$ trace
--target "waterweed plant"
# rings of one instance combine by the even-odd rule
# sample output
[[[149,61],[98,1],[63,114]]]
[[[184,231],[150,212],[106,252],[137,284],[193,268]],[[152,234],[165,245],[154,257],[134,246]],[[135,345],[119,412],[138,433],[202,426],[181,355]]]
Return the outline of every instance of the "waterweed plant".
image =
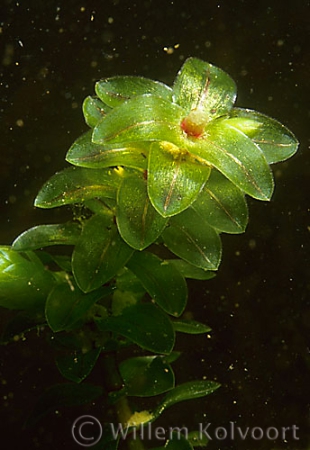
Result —
[[[56,357],[57,367],[68,382],[48,388],[27,423],[33,423],[55,407],[82,404],[95,400],[106,403],[108,410],[114,407],[114,423],[126,428],[129,441],[133,431],[147,423],[153,422],[169,407],[178,402],[208,395],[220,386],[216,381],[198,380],[176,385],[172,364],[180,355],[174,348],[177,333],[199,334],[209,332],[210,328],[203,323],[183,318],[188,296],[186,278],[205,280],[213,277],[221,261],[221,233],[243,233],[249,220],[245,194],[260,200],[270,200],[274,186],[270,165],[291,157],[297,150],[298,142],[292,133],[277,121],[255,111],[235,107],[236,87],[231,77],[219,68],[195,58],[188,58],[179,71],[172,87],[143,77],[125,76],[108,78],[95,83],[96,96],[85,98],[83,112],[90,130],[77,139],[68,151],[66,159],[72,166],[56,174],[43,186],[35,200],[35,206],[46,209],[73,204],[73,219],[66,223],[35,226],[18,236],[11,247],[3,246],[0,251],[1,282],[0,289],[0,305],[6,308],[20,310],[7,325],[2,338],[2,343],[9,343],[16,335],[40,326],[48,328],[54,347],[60,350]],[[171,435],[163,448],[187,450],[203,443],[194,432],[187,436]],[[84,381],[94,368],[99,358],[104,362],[104,386],[96,386]],[[112,429],[107,426],[96,448],[116,450],[121,438],[113,436]],[[52,249],[48,252],[41,249],[57,245],[68,245],[68,256],[59,255]],[[143,406],[148,397],[157,397],[156,406],[139,408],[138,397],[144,397]],[[130,448],[144,448],[145,443],[132,438]],[[111,423],[111,416],[100,418],[103,423]]]

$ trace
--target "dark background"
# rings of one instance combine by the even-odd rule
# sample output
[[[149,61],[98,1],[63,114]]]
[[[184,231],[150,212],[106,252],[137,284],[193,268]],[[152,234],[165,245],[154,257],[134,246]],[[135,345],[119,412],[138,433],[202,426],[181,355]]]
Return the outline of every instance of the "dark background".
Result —
[[[250,221],[246,234],[239,236],[223,236],[223,261],[216,278],[208,282],[191,283],[191,296],[188,308],[195,318],[206,322],[214,329],[210,339],[195,336],[190,339],[180,336],[178,346],[184,353],[177,365],[177,382],[204,377],[220,380],[223,387],[210,397],[175,407],[162,418],[162,424],[193,427],[200,422],[212,422],[214,427],[234,421],[240,426],[280,427],[297,425],[299,441],[288,438],[286,442],[242,440],[210,443],[209,450],[240,449],[309,449],[310,358],[309,241],[309,132],[310,10],[308,1],[194,1],[138,1],[106,0],[102,1],[2,0],[0,10],[0,208],[1,212],[0,243],[9,244],[22,231],[38,223],[59,222],[68,212],[64,209],[48,211],[35,210],[32,206],[36,193],[47,178],[65,166],[64,158],[69,145],[86,129],[80,106],[86,96],[93,93],[94,82],[102,77],[125,74],[136,74],[171,83],[185,58],[195,56],[215,64],[228,72],[238,85],[237,105],[254,109],[276,118],[290,128],[300,140],[299,153],[290,160],[274,167],[276,187],[272,201],[267,204],[249,200]],[[58,412],[32,430],[21,431],[23,420],[47,385],[61,381],[43,337],[34,335],[25,340],[1,349],[1,440],[15,448],[74,449],[79,447],[72,440],[69,427],[78,415],[76,410]],[[6,319],[7,312],[3,310],[0,315]]]

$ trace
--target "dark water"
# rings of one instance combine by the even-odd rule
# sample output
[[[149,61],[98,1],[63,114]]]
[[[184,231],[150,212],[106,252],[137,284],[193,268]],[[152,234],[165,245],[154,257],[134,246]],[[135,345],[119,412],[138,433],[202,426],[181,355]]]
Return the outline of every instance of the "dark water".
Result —
[[[190,310],[197,319],[207,322],[213,329],[212,338],[179,338],[178,346],[184,353],[177,365],[177,381],[205,377],[219,380],[223,387],[209,398],[179,406],[161,419],[161,424],[195,428],[196,424],[211,422],[213,429],[219,426],[227,427],[232,420],[240,427],[298,427],[297,440],[288,432],[286,440],[253,439],[213,440],[207,449],[309,449],[310,358],[309,239],[310,222],[309,211],[309,130],[310,10],[308,1],[301,0],[293,2],[273,1],[124,1],[16,1],[3,0],[0,14],[1,76],[0,205],[1,211],[0,242],[8,245],[22,230],[39,223],[59,222],[69,213],[65,210],[45,211],[35,210],[32,205],[35,194],[46,179],[64,166],[64,156],[72,141],[86,129],[81,112],[82,99],[93,92],[93,82],[103,77],[119,74],[138,74],[171,83],[185,58],[195,56],[215,64],[228,72],[238,84],[238,106],[249,107],[277,118],[295,133],[301,144],[297,156],[285,163],[275,166],[276,191],[270,204],[250,201],[250,222],[245,235],[223,237],[223,262],[216,278],[208,282],[191,283]],[[2,410],[0,438],[15,448],[78,448],[70,435],[70,425],[77,415],[77,410],[62,411],[52,415],[35,429],[21,432],[23,419],[47,385],[61,381],[48,346],[41,337],[32,336],[25,341],[1,349]]]

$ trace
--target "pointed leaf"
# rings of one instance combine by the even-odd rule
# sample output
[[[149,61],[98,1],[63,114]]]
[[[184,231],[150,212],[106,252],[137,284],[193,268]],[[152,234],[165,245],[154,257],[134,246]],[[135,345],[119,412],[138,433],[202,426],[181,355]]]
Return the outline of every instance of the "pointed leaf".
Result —
[[[222,70],[197,58],[190,58],[186,60],[178,74],[173,86],[174,100],[178,104],[185,109],[187,114],[191,111],[196,110],[201,114],[202,121],[209,121],[215,118],[223,115],[230,111],[235,101],[236,95],[236,87],[234,82],[229,75]]]
[[[138,172],[136,176],[124,179],[120,187],[117,198],[117,214],[116,218],[119,231],[123,239],[132,247],[138,250],[142,250],[154,242],[162,232],[166,225],[167,219],[163,218],[153,207],[148,196],[146,182]]]
[[[181,315],[186,305],[187,299],[187,286],[184,278],[172,264],[168,261],[164,261],[151,253],[147,252],[136,252],[127,264],[127,267],[139,278],[142,285],[158,305],[167,313],[176,316]]]
[[[149,94],[169,100],[172,98],[172,89],[163,83],[142,77],[134,76],[118,76],[104,79],[96,83],[95,87],[96,93],[103,102],[113,108],[120,105],[130,99],[139,95]]]
[[[201,334],[206,333],[211,331],[210,327],[202,323],[192,320],[183,320],[180,319],[172,321],[175,331],[181,332],[189,334]]]
[[[146,356],[142,357],[137,357],[128,359],[122,362],[119,366],[120,373],[125,384],[125,387],[124,391],[127,396],[153,396],[158,395],[171,389],[174,387],[174,374],[169,364],[167,364],[163,358],[159,356]]]
[[[199,195],[197,199],[190,207],[194,210],[213,227],[221,231],[228,233],[240,233],[244,232],[248,221],[248,211],[246,202],[243,193],[233,184],[229,180],[216,170],[212,170],[211,175],[203,190]]]
[[[36,226],[27,230],[17,237],[11,246],[16,250],[33,250],[52,245],[74,245],[77,241],[81,232],[81,227],[76,223],[68,222],[63,224],[43,225]]]
[[[214,271],[210,271],[201,269],[197,267],[182,259],[169,259],[169,262],[173,264],[182,275],[186,278],[201,280],[206,280],[211,279],[215,277],[215,275]]]
[[[78,285],[82,291],[89,292],[100,287],[112,279],[117,273],[126,263],[131,256],[134,250],[125,243],[120,236],[112,216],[98,215],[94,215],[85,223],[79,240],[75,247],[72,257],[72,267],[74,276]]]
[[[100,347],[99,349],[92,349],[85,353],[83,351],[71,353],[69,355],[65,355],[61,354],[56,357],[56,364],[61,374],[67,379],[76,383],[79,383],[85,379],[90,373],[95,365],[101,351]]]
[[[83,106],[82,105],[83,113],[85,118],[86,124],[92,128],[97,124],[102,117],[110,111],[110,108],[99,100],[99,99],[89,96],[84,99]]]
[[[110,293],[110,289],[106,288],[99,289],[94,292],[85,295],[70,279],[70,282],[57,285],[50,293],[46,302],[45,313],[48,324],[53,331],[56,332],[63,330],[69,330],[73,328],[82,321],[82,322],[86,319],[86,315],[92,306],[101,298]]]
[[[171,322],[165,313],[155,305],[150,303],[138,304],[125,308],[119,316],[112,316],[105,319],[95,319],[99,329],[103,331],[109,331],[117,333],[125,337],[138,345],[142,348],[155,353],[169,354],[173,348],[174,344],[175,336]]]
[[[206,135],[200,139],[196,139],[197,143],[191,143],[188,138],[187,148],[194,154],[203,159],[214,166],[239,188],[249,195],[260,200],[270,200],[273,190],[273,178],[270,168],[262,151],[243,133],[239,130],[230,126],[228,119],[218,119],[208,125]]]
[[[240,130],[250,138],[263,152],[268,163],[270,164],[285,160],[292,156],[297,150],[299,144],[296,138],[290,130],[276,120],[258,112],[247,109],[235,108],[230,112],[231,119],[228,120],[229,125]]]
[[[146,169],[147,163],[148,146],[146,144],[134,143],[127,146],[114,148],[113,146],[106,146],[94,144],[92,141],[92,131],[88,131],[77,139],[70,148],[66,156],[66,160],[70,163],[77,166],[93,168],[104,168],[122,165],[123,166],[142,169]]]
[[[189,209],[170,219],[169,225],[164,231],[162,236],[166,245],[173,253],[197,267],[207,270],[217,270],[221,259],[221,241],[216,231],[199,215],[193,209]]]
[[[37,309],[41,310],[44,306],[47,297],[49,293],[53,288],[55,284],[55,279],[52,272],[46,269],[35,253],[30,251],[26,252],[18,252],[7,246],[0,246],[0,306],[10,309],[31,310]]]
[[[116,189],[121,181],[122,173],[114,169],[99,170],[73,167],[69,168],[57,173],[47,181],[40,191],[35,200],[35,206],[42,208],[51,208],[68,204],[84,202],[85,200],[97,197],[102,197],[115,198],[116,194]]]
[[[117,108],[112,110],[109,114],[102,119],[94,129],[92,138],[94,143],[104,145],[108,145],[115,144],[123,146],[125,143],[141,141],[163,140],[170,141],[171,132],[181,137],[181,127],[180,129],[181,118],[184,117],[184,111],[179,106],[164,99],[150,95],[142,95],[127,101]]]
[[[148,164],[148,191],[151,202],[158,212],[164,217],[172,216],[179,213],[187,208],[197,197],[200,191],[209,177],[211,171],[209,166],[197,163],[188,152],[183,150],[168,142],[156,142],[151,145]]]
[[[160,403],[155,412],[155,416],[157,417],[165,410],[175,404],[186,400],[198,398],[209,395],[210,394],[220,387],[220,384],[213,381],[203,381],[198,380],[196,381],[187,382],[176,387],[167,393],[162,402]]]

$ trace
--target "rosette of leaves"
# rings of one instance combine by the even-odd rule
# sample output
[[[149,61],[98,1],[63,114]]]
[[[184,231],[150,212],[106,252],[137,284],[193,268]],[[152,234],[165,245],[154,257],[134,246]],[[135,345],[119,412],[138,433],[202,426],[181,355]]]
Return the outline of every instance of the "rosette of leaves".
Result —
[[[170,313],[180,315],[185,306],[184,289],[178,302],[163,297],[154,286],[154,282],[165,287],[171,280],[183,287],[177,277],[189,276],[202,279],[209,277],[209,272],[217,269],[221,259],[220,233],[240,233],[244,231],[248,220],[245,194],[260,200],[270,200],[274,185],[270,164],[285,160],[295,153],[298,143],[293,134],[277,121],[255,111],[233,107],[236,97],[236,85],[228,74],[213,65],[195,58],[189,58],[184,63],[171,87],[159,82],[141,77],[128,76],[107,78],[95,83],[96,97],[86,97],[83,106],[85,120],[91,129],[76,140],[68,151],[66,160],[74,166],[56,174],[44,185],[34,202],[37,207],[47,208],[70,204],[82,204],[91,211],[91,216],[77,223],[34,227],[19,237],[14,244],[15,250],[30,250],[52,244],[75,244],[71,262],[75,281],[81,290],[87,293],[109,282],[125,266],[139,278],[146,289]],[[163,243],[175,260],[163,260],[152,254],[152,243]],[[163,273],[169,274],[164,280]]]

